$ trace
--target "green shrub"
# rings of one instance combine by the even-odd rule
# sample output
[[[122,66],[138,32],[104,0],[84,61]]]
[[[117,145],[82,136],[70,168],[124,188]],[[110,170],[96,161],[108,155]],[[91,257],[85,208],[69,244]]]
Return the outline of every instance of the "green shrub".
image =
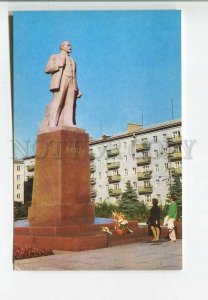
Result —
[[[127,181],[126,186],[126,191],[122,193],[121,198],[118,203],[118,211],[124,214],[128,220],[137,220],[140,222],[146,222],[149,216],[149,210],[143,201],[139,201],[136,193],[132,186],[130,181]]]
[[[29,203],[24,204],[17,202],[15,202],[14,205],[14,219],[17,220],[23,218],[27,218],[28,216],[28,209],[31,204]]]
[[[115,204],[108,202],[105,199],[103,202],[99,202],[95,204],[95,213],[96,217],[111,218],[112,218],[112,212],[113,212],[118,209],[116,208],[119,207]]]

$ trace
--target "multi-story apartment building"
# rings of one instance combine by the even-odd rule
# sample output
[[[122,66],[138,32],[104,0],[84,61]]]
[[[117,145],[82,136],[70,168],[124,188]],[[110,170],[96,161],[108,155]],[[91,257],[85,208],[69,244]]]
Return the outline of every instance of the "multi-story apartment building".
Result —
[[[34,156],[29,156],[24,158],[23,160],[24,160],[25,173],[25,177],[24,180],[27,181],[33,179],[35,166],[35,156],[33,155]]]
[[[25,202],[31,202],[32,198],[33,179],[34,175],[35,163],[35,156],[33,155],[34,156],[25,157],[24,160],[24,168],[25,170],[24,175],[25,173],[24,180],[24,186]]]
[[[24,162],[23,160],[19,160],[15,159],[14,162],[13,166],[14,182],[14,202],[17,202],[24,203]]]
[[[172,179],[173,172],[182,173],[181,140],[181,120],[175,120],[144,128],[140,125],[128,124],[128,132],[110,136],[104,136],[90,142],[90,151],[91,193],[92,198],[95,202],[107,199],[111,201],[116,201],[125,189],[126,182],[130,180],[138,196],[138,199],[148,205],[151,205],[151,198],[156,197],[162,205],[165,202]]]
[[[181,136],[181,120],[173,120],[171,121],[143,128],[141,125],[133,124],[128,124],[128,128],[127,132],[110,136],[103,136],[97,139],[91,139],[89,144],[90,154],[91,197],[94,202],[101,201],[107,199],[113,202],[117,201],[120,197],[121,193],[125,191],[126,182],[130,180],[138,196],[139,201],[143,201],[147,205],[151,205],[151,201],[153,197],[157,197],[161,204],[164,204],[168,193],[169,187],[172,182],[172,174],[177,173],[182,174]],[[32,188],[35,164],[35,156],[25,157],[24,162],[25,197],[27,201],[31,199]]]

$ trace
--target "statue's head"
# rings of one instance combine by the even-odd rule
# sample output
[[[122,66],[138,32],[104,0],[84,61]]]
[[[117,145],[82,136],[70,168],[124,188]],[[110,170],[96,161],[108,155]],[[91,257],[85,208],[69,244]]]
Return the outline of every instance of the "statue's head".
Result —
[[[69,41],[63,41],[60,45],[60,50],[63,50],[67,52],[67,53],[71,53],[72,49],[71,44]]]

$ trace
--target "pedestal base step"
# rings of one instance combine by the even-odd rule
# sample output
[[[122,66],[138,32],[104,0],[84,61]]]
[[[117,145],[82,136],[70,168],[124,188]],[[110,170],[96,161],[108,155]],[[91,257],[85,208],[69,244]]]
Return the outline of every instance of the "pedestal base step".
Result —
[[[151,241],[153,237],[148,235],[148,227],[144,226],[138,227],[137,222],[129,222],[129,228],[134,232],[121,235],[116,235],[114,228],[114,224],[101,224],[97,225],[93,224],[89,225],[79,225],[60,227],[15,227],[14,245],[17,246],[39,248],[44,248],[53,250],[76,251],[90,250],[121,245],[139,242]],[[161,238],[165,238],[168,234],[168,229],[165,227],[161,229]],[[182,238],[181,222],[177,226],[178,231],[177,238]],[[101,232],[101,227],[108,227],[113,234],[111,235],[105,232]]]
[[[105,235],[101,233],[99,234],[95,233],[82,234],[75,236],[41,236],[21,235],[15,235],[15,240],[14,244],[20,246],[36,248],[42,248],[55,250],[72,251],[78,251],[98,249],[107,247],[107,239]]]

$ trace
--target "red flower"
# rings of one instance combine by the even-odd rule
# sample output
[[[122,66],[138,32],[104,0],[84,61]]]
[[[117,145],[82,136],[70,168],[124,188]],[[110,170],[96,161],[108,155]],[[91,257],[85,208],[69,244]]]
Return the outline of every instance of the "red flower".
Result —
[[[14,246],[14,258],[15,260],[22,259],[44,256],[53,255],[53,251],[51,250],[40,248],[31,248]]]

